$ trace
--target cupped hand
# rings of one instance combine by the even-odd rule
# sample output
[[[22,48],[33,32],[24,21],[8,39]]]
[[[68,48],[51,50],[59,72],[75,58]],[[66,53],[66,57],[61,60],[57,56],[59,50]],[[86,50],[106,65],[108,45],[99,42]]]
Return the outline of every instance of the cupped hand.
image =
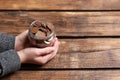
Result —
[[[60,44],[57,38],[56,38],[54,43],[53,46],[44,48],[26,48],[19,51],[18,50],[18,54],[20,57],[21,63],[26,63],[39,64],[39,65],[44,64],[46,63],[54,57],[58,51],[59,45]]]
[[[30,43],[28,37],[28,30],[25,31],[15,37],[15,50],[18,51],[30,46]]]

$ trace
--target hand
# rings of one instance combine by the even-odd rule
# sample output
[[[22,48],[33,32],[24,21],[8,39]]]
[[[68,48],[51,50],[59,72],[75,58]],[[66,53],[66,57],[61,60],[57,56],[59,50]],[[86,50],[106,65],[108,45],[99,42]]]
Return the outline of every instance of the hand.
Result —
[[[21,63],[26,63],[39,64],[39,65],[47,63],[47,62],[53,58],[56,54],[58,50],[59,46],[59,42],[57,38],[56,38],[54,43],[52,47],[40,48],[26,48],[22,50],[18,51],[18,55],[20,56]]]
[[[15,42],[15,50],[18,51],[30,46],[30,43],[28,39],[28,30],[25,31],[17,36],[16,35]]]

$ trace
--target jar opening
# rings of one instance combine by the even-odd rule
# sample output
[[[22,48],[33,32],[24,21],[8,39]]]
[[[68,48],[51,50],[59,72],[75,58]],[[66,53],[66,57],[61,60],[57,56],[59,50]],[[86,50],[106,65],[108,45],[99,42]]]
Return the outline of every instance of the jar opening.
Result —
[[[29,34],[33,39],[38,40],[44,40],[49,41],[50,38],[51,40],[52,35],[53,37],[55,33],[54,28],[54,26],[50,23],[42,21],[36,20],[32,22],[29,28],[30,33],[29,31],[30,34]]]

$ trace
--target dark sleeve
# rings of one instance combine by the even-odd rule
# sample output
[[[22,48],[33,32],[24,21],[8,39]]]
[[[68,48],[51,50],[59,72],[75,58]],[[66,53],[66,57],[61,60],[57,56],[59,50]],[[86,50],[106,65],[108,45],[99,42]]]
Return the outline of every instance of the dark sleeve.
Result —
[[[7,74],[15,71],[19,69],[20,69],[21,64],[20,61],[19,57],[17,53],[14,49],[15,40],[15,36],[7,34],[0,34],[0,76],[3,76]]]
[[[0,76],[3,76],[9,73],[11,73],[17,70],[19,70],[21,65],[19,57],[15,50],[12,49],[1,53],[0,54]]]
[[[0,33],[0,52],[2,52],[10,49],[14,49],[15,40],[15,36],[13,35],[8,34],[4,34]]]

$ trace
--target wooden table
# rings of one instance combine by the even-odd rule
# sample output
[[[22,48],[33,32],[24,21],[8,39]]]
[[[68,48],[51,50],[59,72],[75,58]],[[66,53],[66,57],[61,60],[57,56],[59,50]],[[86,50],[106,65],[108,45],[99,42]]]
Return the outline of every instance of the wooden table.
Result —
[[[16,35],[22,32],[28,28],[32,20],[42,20],[52,22],[56,28],[56,32],[59,39],[61,43],[58,53],[55,58],[46,64],[42,66],[28,65],[22,65],[22,66],[21,70],[17,71],[14,73],[6,76],[1,79],[0,80],[120,80],[120,0],[0,0],[0,32],[5,33],[14,34]]]

